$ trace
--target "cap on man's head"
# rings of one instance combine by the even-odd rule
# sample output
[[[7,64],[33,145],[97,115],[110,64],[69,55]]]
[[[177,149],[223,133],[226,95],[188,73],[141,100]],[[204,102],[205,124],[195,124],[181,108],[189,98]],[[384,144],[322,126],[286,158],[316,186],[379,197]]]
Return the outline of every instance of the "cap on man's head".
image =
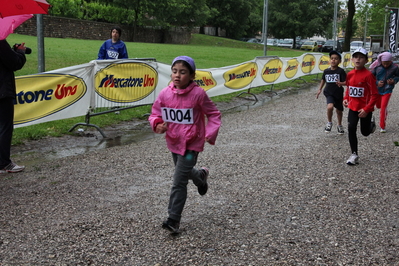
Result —
[[[336,55],[338,55],[340,60],[342,59],[342,58],[341,54],[334,50],[333,50],[329,52],[329,55],[330,57],[335,54]]]
[[[352,56],[357,53],[360,53],[365,56],[368,57],[367,53],[368,54],[367,50],[361,47],[357,49],[353,52]]]
[[[176,61],[181,61],[179,60],[187,62],[189,64],[193,71],[194,73],[196,70],[196,68],[194,60],[190,57],[186,56],[179,56],[175,58],[172,63],[172,67],[174,65]]]

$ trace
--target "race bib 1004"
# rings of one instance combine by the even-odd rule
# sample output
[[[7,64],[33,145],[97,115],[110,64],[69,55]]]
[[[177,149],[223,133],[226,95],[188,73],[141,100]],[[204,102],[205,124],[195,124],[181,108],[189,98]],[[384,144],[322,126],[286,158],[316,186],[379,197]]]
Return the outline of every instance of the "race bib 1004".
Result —
[[[325,77],[326,82],[329,83],[335,83],[335,82],[339,81],[339,74],[326,74]]]
[[[163,107],[161,108],[162,112],[162,119],[166,122],[171,122],[181,124],[193,124],[194,120],[193,111],[193,109],[177,109],[171,108]]]
[[[364,97],[364,88],[362,87],[355,87],[349,86],[349,96],[352,97]]]

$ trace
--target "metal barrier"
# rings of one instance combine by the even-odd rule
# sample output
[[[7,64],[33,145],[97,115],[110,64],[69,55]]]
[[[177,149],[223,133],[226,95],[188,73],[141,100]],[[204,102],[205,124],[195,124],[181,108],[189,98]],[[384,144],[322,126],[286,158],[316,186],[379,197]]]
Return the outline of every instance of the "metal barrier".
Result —
[[[116,106],[109,107],[93,108],[89,109],[86,115],[85,116],[85,122],[77,123],[71,127],[68,131],[71,132],[77,127],[80,126],[93,127],[99,131],[101,135],[105,138],[107,137],[105,133],[103,132],[99,126],[90,123],[90,118],[96,116],[114,112],[119,112],[123,110],[134,108],[142,106],[149,105],[147,104],[143,105],[139,105],[123,106],[114,107]],[[136,58],[133,60],[145,61],[149,61],[156,62],[156,58]]]

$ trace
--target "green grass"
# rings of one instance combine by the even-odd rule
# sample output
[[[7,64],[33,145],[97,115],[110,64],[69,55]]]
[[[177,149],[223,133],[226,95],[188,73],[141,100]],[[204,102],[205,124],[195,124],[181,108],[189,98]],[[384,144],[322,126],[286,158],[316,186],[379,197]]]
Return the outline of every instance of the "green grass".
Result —
[[[198,68],[215,68],[238,64],[247,61],[251,60],[258,56],[263,56],[263,45],[248,43],[236,40],[229,39],[198,34],[194,34],[189,45],[145,43],[131,42],[126,42],[130,58],[155,58],[158,62],[169,63],[178,55],[187,55],[194,58]],[[56,38],[44,38],[45,62],[45,71],[53,70],[80,64],[87,63],[97,58],[98,51],[103,41],[91,40],[84,40]],[[25,45],[33,49],[32,54],[27,55],[27,62],[22,70],[16,71],[16,75],[21,75],[34,74],[38,72],[37,37],[15,34],[11,34],[7,39],[10,44],[25,42]],[[268,47],[267,56],[294,57],[303,54],[301,51],[276,47]]]
[[[126,42],[130,58],[154,58],[159,62],[170,64],[177,55],[187,55],[195,58],[197,68],[215,68],[238,64],[253,59],[258,56],[263,56],[263,45],[244,42],[225,38],[194,34],[189,45],[143,43],[131,42]],[[45,60],[45,71],[53,70],[86,63],[97,58],[98,49],[104,41],[54,38],[44,38]],[[49,136],[61,136],[68,133],[69,129],[77,123],[85,122],[84,116],[70,119],[44,123],[15,129],[13,137],[13,145],[21,144],[28,140],[40,139]],[[150,106],[144,106],[121,111],[119,115],[112,113],[92,117],[89,122],[102,128],[122,121],[128,121],[134,118],[144,119],[143,114],[150,112]],[[15,34],[11,34],[6,40],[11,44],[23,42],[34,51],[27,57],[27,62],[23,68],[15,73],[18,76],[38,73],[37,37]],[[268,46],[267,51],[267,56],[292,57],[301,56],[302,51]],[[216,102],[221,101],[228,101],[240,92],[211,98]],[[292,81],[280,84],[276,84],[274,90],[292,86]],[[253,93],[261,92],[266,88],[250,89]]]

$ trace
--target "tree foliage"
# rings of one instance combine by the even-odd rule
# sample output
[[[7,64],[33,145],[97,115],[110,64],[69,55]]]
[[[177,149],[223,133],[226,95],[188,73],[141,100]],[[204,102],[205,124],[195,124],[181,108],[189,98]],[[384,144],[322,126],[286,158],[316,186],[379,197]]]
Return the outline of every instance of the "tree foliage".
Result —
[[[384,22],[387,22],[389,19],[389,8],[387,11],[385,7],[395,7],[399,7],[399,0],[366,0],[368,1],[359,2],[357,5],[357,11],[355,17],[358,22],[359,20],[359,26],[360,24],[359,30],[354,34],[357,36],[363,36],[364,32],[364,27],[366,27],[366,36],[373,35],[383,35],[384,31]],[[367,22],[365,21],[367,16]]]
[[[262,19],[260,11],[261,6],[259,0],[207,0],[207,5],[213,9],[213,16],[208,20],[208,24],[225,30],[227,37],[234,38],[238,38],[244,36],[251,35],[253,36],[257,31],[261,30],[262,24]]]
[[[167,30],[173,27],[184,27],[188,30],[194,27],[210,26],[224,30],[229,38],[251,37],[261,33],[263,22],[263,16],[264,0],[159,0],[155,1],[143,0],[48,0],[52,6],[51,15],[119,24],[136,27],[145,26],[152,26]],[[294,38],[300,36],[304,38],[311,37],[315,35],[326,36],[332,36],[331,32],[333,17],[334,0],[274,0],[268,2],[268,34],[278,38]],[[390,0],[368,0],[379,2]]]
[[[334,4],[333,0],[299,0],[295,1],[287,0],[274,0],[269,2],[269,9],[268,30],[270,34],[277,38],[291,38],[295,40],[298,35],[303,38],[307,38],[316,35],[324,36],[327,32],[327,27],[333,20],[334,8]]]
[[[158,1],[153,1],[149,4],[148,15],[151,17],[152,23],[163,28],[169,28],[175,26],[181,26],[191,28],[205,24],[207,20],[210,16],[211,12],[209,8],[206,4],[206,0],[156,0]]]

